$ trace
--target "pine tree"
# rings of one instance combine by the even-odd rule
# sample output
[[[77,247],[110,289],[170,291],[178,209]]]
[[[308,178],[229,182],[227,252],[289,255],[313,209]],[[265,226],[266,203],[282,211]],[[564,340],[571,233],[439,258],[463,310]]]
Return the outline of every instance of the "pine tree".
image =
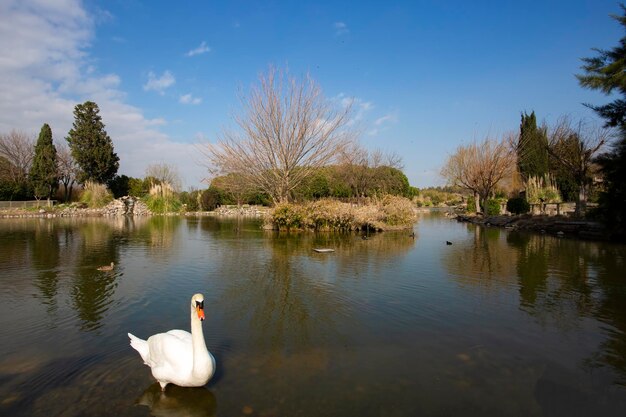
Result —
[[[585,75],[576,75],[582,87],[601,91],[608,95],[617,92],[620,97],[605,105],[601,106],[586,105],[596,111],[606,122],[606,127],[618,127],[620,133],[619,138],[613,146],[611,151],[601,155],[596,159],[604,178],[604,190],[599,198],[600,209],[606,223],[617,237],[626,240],[626,184],[624,180],[626,173],[626,51],[626,35],[620,39],[618,46],[610,50],[593,49],[599,54],[595,57],[582,59]],[[625,5],[621,5],[623,16],[610,15],[626,29],[626,9]]]
[[[56,190],[58,185],[57,154],[56,149],[53,143],[51,127],[47,124],[43,124],[36,145],[32,164],[29,173],[29,178],[33,187],[33,191],[35,196],[38,200],[45,197],[49,199]]]
[[[606,125],[610,127],[626,126],[626,100],[623,99],[626,94],[626,37],[622,37],[619,42],[619,45],[610,50],[593,49],[598,53],[598,56],[590,58],[583,58],[584,65],[582,67],[586,74],[582,75],[577,75],[580,85],[586,88],[603,91],[607,95],[613,93],[615,89],[622,97],[617,99],[612,102],[602,106],[597,106],[586,104],[586,106],[595,110],[600,116],[606,120]],[[611,15],[611,17],[618,21],[622,26],[626,27],[626,7],[621,5],[624,16]]]
[[[545,128],[538,128],[534,111],[529,115],[525,112],[521,114],[520,134],[517,149],[518,168],[524,182],[530,177],[543,178],[548,172],[548,140]]]
[[[76,105],[74,112],[75,119],[72,128],[69,132],[67,138],[72,155],[81,169],[78,180],[82,183],[89,180],[104,184],[113,179],[117,172],[119,165],[119,159],[114,150],[112,141],[106,132],[96,103],[87,100],[85,103]]]

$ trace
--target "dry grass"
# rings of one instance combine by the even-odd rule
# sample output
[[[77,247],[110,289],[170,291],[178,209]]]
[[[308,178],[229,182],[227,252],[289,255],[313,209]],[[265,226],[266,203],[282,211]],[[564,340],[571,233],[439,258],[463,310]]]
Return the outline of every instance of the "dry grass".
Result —
[[[93,208],[99,208],[103,207],[110,202],[113,201],[113,196],[111,192],[107,189],[105,185],[97,183],[91,181],[87,181],[84,185],[82,193],[80,196],[80,202],[87,204],[88,207]]]
[[[414,204],[406,198],[394,196],[387,196],[369,205],[357,205],[329,199],[324,199],[299,205],[289,203],[277,205],[271,213],[267,220],[273,229],[282,230],[348,231],[359,230],[387,230],[408,228],[412,226],[416,219],[415,208]]]

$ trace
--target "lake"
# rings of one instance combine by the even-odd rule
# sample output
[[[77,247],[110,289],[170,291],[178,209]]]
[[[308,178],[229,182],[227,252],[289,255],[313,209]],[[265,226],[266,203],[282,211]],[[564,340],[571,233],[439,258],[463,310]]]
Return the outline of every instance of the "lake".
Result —
[[[281,233],[262,231],[260,221],[201,217],[0,219],[0,416],[240,416],[626,416],[626,246],[558,238],[458,223],[438,213],[421,215],[412,238],[408,231],[373,234],[367,240],[356,234]],[[204,293],[206,316],[203,326],[207,346],[217,360],[217,373],[205,388],[181,388],[169,385],[164,395],[137,353],[128,345],[127,331],[143,338],[175,328],[189,330],[189,300],[196,291]],[[96,271],[97,266],[116,262],[113,272]],[[315,253],[312,248],[333,248],[333,253]]]

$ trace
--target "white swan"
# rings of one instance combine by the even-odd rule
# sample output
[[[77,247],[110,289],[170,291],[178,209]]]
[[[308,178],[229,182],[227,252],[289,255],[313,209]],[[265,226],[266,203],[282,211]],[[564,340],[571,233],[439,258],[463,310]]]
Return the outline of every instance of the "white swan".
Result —
[[[203,334],[201,321],[205,319],[204,310],[204,295],[195,293],[191,299],[191,333],[181,330],[171,330],[165,333],[155,334],[144,341],[129,333],[130,345],[139,352],[145,364],[151,367],[152,374],[159,383],[163,391],[169,383],[185,387],[195,387],[204,386],[214,374],[215,368],[215,360],[208,350],[206,346]]]

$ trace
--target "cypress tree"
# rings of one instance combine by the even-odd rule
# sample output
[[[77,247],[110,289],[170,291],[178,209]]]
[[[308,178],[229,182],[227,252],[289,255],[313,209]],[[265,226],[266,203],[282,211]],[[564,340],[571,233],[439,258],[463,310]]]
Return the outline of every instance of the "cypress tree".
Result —
[[[33,191],[35,196],[38,200],[44,197],[49,199],[56,190],[58,185],[57,152],[53,143],[51,127],[47,124],[43,124],[36,145],[32,164],[29,173],[29,178],[33,187]]]
[[[85,103],[76,105],[74,112],[75,119],[72,128],[69,132],[67,138],[72,155],[81,170],[78,180],[82,183],[88,180],[103,184],[108,182],[114,178],[119,167],[119,159],[114,150],[112,141],[106,132],[96,103],[87,100]]]
[[[548,173],[548,140],[545,128],[538,128],[534,111],[529,115],[525,112],[521,114],[520,135],[517,148],[518,169],[524,181],[532,176],[542,178]]]

